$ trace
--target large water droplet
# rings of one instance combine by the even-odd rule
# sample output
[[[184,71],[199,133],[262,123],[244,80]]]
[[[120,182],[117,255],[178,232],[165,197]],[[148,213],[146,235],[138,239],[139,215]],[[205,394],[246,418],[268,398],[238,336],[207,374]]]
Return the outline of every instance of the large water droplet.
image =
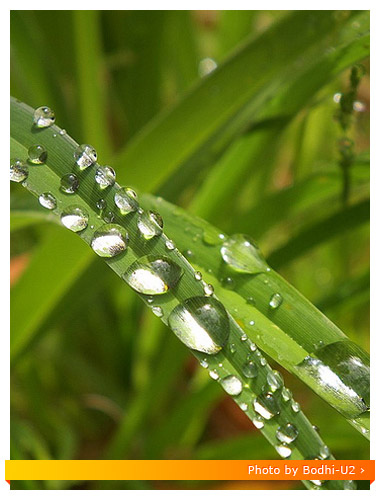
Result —
[[[29,162],[36,165],[45,163],[47,158],[47,152],[44,146],[37,144],[29,147],[28,152],[28,158]]]
[[[108,258],[116,256],[126,250],[128,243],[128,236],[126,230],[118,224],[106,224],[102,226],[95,232],[90,245],[97,255]]]
[[[41,206],[47,209],[52,210],[56,208],[57,204],[56,198],[51,194],[51,193],[47,192],[41,194],[38,199]]]
[[[265,393],[262,393],[254,400],[253,405],[256,412],[261,415],[264,419],[268,420],[272,418],[280,413],[280,408],[279,404],[274,395],[269,392]]]
[[[148,295],[158,295],[163,294],[174,287],[178,282],[183,272],[181,267],[168,258],[163,256],[144,256],[133,263],[122,277],[134,290],[140,293]]]
[[[76,163],[82,171],[83,170],[91,166],[96,162],[97,158],[97,153],[94,147],[90,145],[86,144],[82,144],[77,147],[74,152],[74,158]]]
[[[284,444],[282,444],[275,446],[275,448],[276,450],[282,458],[287,458],[291,455],[292,451],[291,448],[290,448]]]
[[[284,383],[282,375],[277,371],[275,369],[274,371],[270,371],[267,375],[267,381],[269,388],[271,392],[275,392],[276,391],[282,387]]]
[[[269,306],[272,309],[277,309],[282,304],[283,300],[282,296],[278,293],[276,293],[272,295],[270,299]]]
[[[298,435],[298,431],[296,427],[291,423],[287,423],[286,425],[278,427],[276,431],[276,436],[278,440],[282,443],[286,443],[288,444],[292,443],[296,439]]]
[[[119,209],[122,215],[124,215],[138,211],[139,205],[136,192],[132,189],[127,187],[122,187],[115,193],[114,200],[116,205]]]
[[[232,396],[237,396],[241,393],[243,388],[242,383],[237,377],[233,375],[230,375],[225,377],[221,380],[221,384],[223,388],[227,393],[228,394]]]
[[[34,110],[34,118],[33,116],[34,125],[38,128],[45,128],[50,126],[54,124],[55,120],[55,114],[53,110],[46,106],[42,106]]]
[[[213,297],[194,297],[186,300],[181,304],[175,307],[169,317],[169,326],[185,345],[191,349],[210,354],[215,354],[221,350],[228,340],[230,328],[228,316],[224,307],[219,301]]]
[[[14,182],[23,182],[28,176],[28,167],[22,160],[14,158],[10,160],[10,180]]]
[[[78,207],[74,206],[70,206],[63,211],[61,215],[61,221],[63,225],[69,229],[74,232],[78,232],[83,230],[87,227],[88,223],[88,215],[85,211]]]
[[[64,175],[61,179],[60,183],[60,187],[61,191],[67,194],[73,194],[78,190],[79,186],[79,181],[78,177],[74,174],[73,173],[69,173]]]
[[[96,169],[95,178],[96,183],[100,186],[101,189],[105,189],[114,185],[116,178],[116,174],[114,170],[109,166],[105,165],[106,166],[100,166]]]
[[[144,212],[140,214],[138,220],[137,225],[143,237],[148,240],[154,238],[152,237],[158,236],[162,234],[163,226],[163,222],[161,217],[158,213],[151,211],[147,211],[149,212]]]
[[[268,266],[263,257],[261,252],[255,242],[248,236],[241,234],[237,234],[227,239],[223,244],[221,248],[221,254],[224,261],[237,272],[251,274],[261,273],[266,271]]]
[[[249,378],[253,378],[257,377],[258,373],[258,368],[256,363],[252,361],[249,361],[242,366],[242,371],[245,377]]]

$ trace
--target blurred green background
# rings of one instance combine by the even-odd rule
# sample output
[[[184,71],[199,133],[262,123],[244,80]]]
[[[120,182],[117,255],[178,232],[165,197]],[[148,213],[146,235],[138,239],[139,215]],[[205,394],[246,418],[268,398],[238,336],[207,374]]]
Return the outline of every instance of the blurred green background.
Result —
[[[11,94],[34,107],[47,105],[56,111],[57,121],[77,142],[94,144],[103,163],[110,163],[127,183],[130,176],[140,189],[151,190],[209,220],[227,233],[246,232],[255,238],[272,265],[358,344],[369,350],[369,218],[356,220],[355,213],[337,219],[335,215],[369,198],[369,60],[364,60],[358,70],[360,82],[353,88],[351,67],[328,74],[324,81],[314,63],[330,57],[329,48],[341,31],[360,30],[363,14],[343,11],[327,13],[333,25],[324,38],[316,35],[310,52],[295,51],[296,30],[281,40],[273,26],[291,13],[283,11],[11,11]],[[277,459],[272,448],[228,396],[202,373],[187,350],[100,259],[76,258],[82,242],[55,225],[23,217],[23,211],[37,210],[38,202],[19,186],[11,185],[11,298],[18,306],[28,331],[28,342],[11,363],[11,459],[187,458],[204,459]],[[193,139],[185,134],[162,135],[156,171],[154,163],[147,174],[128,163],[128,145],[138,144],[143,152],[144,139],[196,85],[200,85],[244,44],[266,32],[271,33],[262,62],[258,60],[257,78],[264,105],[242,108],[248,117],[226,142],[222,132],[235,125],[232,117],[193,154],[191,165],[182,160],[162,178],[162,167],[173,149],[187,151]],[[338,459],[369,459],[369,443],[332,409],[298,381],[284,373],[285,381]],[[299,483],[104,482],[13,481],[12,488],[158,489],[185,488],[302,488]],[[284,43],[299,75],[271,57]],[[177,117],[178,130],[190,120],[194,110],[183,107]],[[224,117],[223,94],[230,82],[227,77],[225,85],[214,89],[220,102],[217,116]],[[297,23],[319,23],[314,13],[299,12]],[[276,78],[275,95],[268,99],[264,94]],[[11,318],[14,335],[20,321],[15,317]],[[223,181],[229,190],[215,193]]]

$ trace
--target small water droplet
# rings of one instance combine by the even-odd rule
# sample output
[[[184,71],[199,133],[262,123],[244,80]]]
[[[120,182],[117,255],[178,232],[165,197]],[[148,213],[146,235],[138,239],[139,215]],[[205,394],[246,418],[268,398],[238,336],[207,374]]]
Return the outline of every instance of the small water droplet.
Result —
[[[276,436],[278,440],[282,443],[290,444],[291,443],[296,439],[298,435],[298,431],[296,427],[296,426],[291,423],[287,423],[286,425],[281,426],[277,428],[276,432]]]
[[[42,193],[38,198],[40,205],[47,209],[52,210],[56,208],[57,204],[56,198],[49,192],[45,192],[47,193]]]
[[[96,170],[95,175],[95,179],[96,183],[100,186],[101,189],[105,189],[114,185],[116,178],[116,173],[110,166],[106,165],[104,166],[99,166]]]
[[[78,177],[74,174],[73,173],[69,173],[64,175],[61,179],[60,183],[60,187],[61,191],[67,194],[73,194],[78,190],[79,186],[79,181]]]
[[[256,414],[252,419],[252,421],[254,425],[257,429],[261,429],[264,427],[265,423],[265,422],[264,418],[260,415],[258,415]]]
[[[162,234],[163,225],[163,221],[161,217],[158,213],[151,211],[147,211],[149,212],[145,212],[139,216],[137,223],[138,228],[143,237],[147,240],[151,239]]]
[[[74,206],[68,206],[62,213],[60,219],[63,225],[67,228],[74,232],[79,232],[83,230],[87,227],[88,223],[88,215],[85,211],[78,207]]]
[[[218,380],[219,378],[219,376],[217,372],[215,371],[217,370],[210,370],[209,372],[209,376],[214,380]]]
[[[267,361],[265,357],[264,356],[260,356],[260,363],[262,366],[266,366],[267,365]]]
[[[53,110],[46,106],[42,106],[36,109],[35,108],[33,120],[34,124],[37,128],[45,128],[50,126],[54,124],[55,120],[55,114]]]
[[[229,347],[230,349],[231,354],[234,354],[236,351],[236,345],[233,343],[231,343]]]
[[[132,189],[128,187],[123,187],[116,191],[114,196],[114,200],[116,205],[119,209],[122,215],[126,215],[130,213],[136,212],[138,210],[139,206],[138,200],[136,192]]]
[[[166,293],[170,289],[174,288],[181,277],[183,272],[180,266],[166,257],[162,256],[144,256],[134,262],[123,276],[123,279],[135,290],[140,293],[148,295],[158,295]]]
[[[291,455],[292,451],[291,448],[290,448],[284,444],[282,444],[275,446],[275,448],[276,450],[282,458],[287,458]]]
[[[67,133],[65,129],[62,129],[59,131],[59,135],[63,136],[67,134],[65,133]]]
[[[159,306],[153,306],[152,308],[152,312],[158,317],[160,318],[163,317],[163,311],[161,307]]]
[[[285,401],[289,401],[292,397],[292,393],[289,388],[283,387],[281,392],[283,400]]]
[[[210,284],[205,284],[204,287],[204,292],[206,296],[210,296],[213,295],[214,291],[214,289],[212,285]]]
[[[258,369],[257,364],[253,361],[249,361],[243,365],[242,368],[243,375],[248,378],[253,378],[257,377],[258,373]]]
[[[207,360],[206,359],[202,359],[201,361],[200,359],[200,365],[204,368],[208,368],[209,365]]]
[[[251,341],[249,346],[251,351],[253,352],[257,350],[257,345],[254,343],[252,342]]]
[[[291,406],[292,410],[296,413],[298,413],[300,410],[300,404],[298,402],[294,401],[292,401]]]
[[[111,223],[113,222],[115,218],[115,214],[111,211],[109,211],[103,214],[103,218],[106,223]]]
[[[165,241],[165,245],[167,249],[167,250],[171,251],[175,249],[175,245],[173,241],[171,240],[167,240]]]
[[[94,147],[90,145],[86,144],[82,144],[77,147],[74,152],[74,158],[76,163],[81,170],[83,170],[93,165],[97,160],[97,153]]]
[[[10,179],[11,181],[19,183],[24,181],[28,176],[28,168],[26,164],[21,160],[16,158],[12,158],[10,162]]]
[[[244,342],[247,341],[248,337],[247,334],[243,333],[240,337],[240,340]]]
[[[280,407],[278,402],[272,393],[268,392],[266,393],[262,393],[257,396],[253,403],[254,408],[256,412],[264,418],[264,419],[269,420],[280,413]]]
[[[273,370],[274,371],[270,371],[267,375],[267,383],[271,392],[274,392],[278,390],[282,387],[284,383],[282,375],[277,371]]]
[[[198,281],[202,280],[202,276],[201,272],[197,271],[194,274],[194,278]]]
[[[44,146],[37,144],[29,147],[28,152],[28,159],[30,163],[38,165],[41,164],[45,163],[47,158],[47,152]]]
[[[255,325],[255,321],[254,320],[250,320],[248,324],[250,325],[248,326],[254,326]]]
[[[276,309],[280,307],[283,301],[283,300],[282,296],[278,293],[276,293],[272,295],[270,299],[269,306],[272,309]]]
[[[106,200],[102,199],[98,199],[96,203],[96,208],[101,212],[106,209],[107,205],[107,204]]]
[[[126,230],[121,226],[114,224],[106,224],[102,226],[95,232],[90,245],[97,255],[108,258],[113,257],[125,251],[128,243],[128,236]]]
[[[223,388],[227,393],[228,394],[232,396],[237,396],[241,393],[243,388],[242,383],[237,377],[233,375],[230,375],[225,377],[221,380],[221,384]]]
[[[248,411],[248,404],[244,402],[243,402],[239,404],[239,406],[241,409],[241,410],[245,412]]]
[[[257,303],[256,302],[254,298],[250,296],[251,297],[247,297],[246,299],[246,303],[253,306]]]
[[[194,253],[189,249],[185,249],[183,252],[183,255],[188,259],[192,259],[194,257]]]
[[[212,58],[208,57],[201,59],[198,66],[198,72],[201,77],[203,77],[207,75],[216,69],[218,65],[217,64]]]
[[[235,288],[235,283],[234,279],[228,276],[223,278],[222,277],[221,282],[222,286],[227,289],[232,290]]]
[[[325,445],[322,445],[320,449],[319,454],[320,458],[324,460],[329,458],[328,457],[330,456],[330,452],[329,448]]]
[[[204,243],[211,246],[219,245],[221,242],[220,233],[210,225],[203,230],[203,236],[202,238]],[[201,235],[197,235],[197,240],[200,236]]]
[[[224,241],[221,250],[221,254],[224,261],[233,269],[237,272],[251,274],[261,273],[266,271],[267,265],[263,257],[261,252],[255,242],[248,236],[241,234],[237,234]]]
[[[212,297],[200,297],[189,298],[174,308],[169,317],[169,326],[184,344],[191,349],[210,354],[215,354],[221,350],[228,341],[230,327],[228,316],[224,307],[219,301]]]

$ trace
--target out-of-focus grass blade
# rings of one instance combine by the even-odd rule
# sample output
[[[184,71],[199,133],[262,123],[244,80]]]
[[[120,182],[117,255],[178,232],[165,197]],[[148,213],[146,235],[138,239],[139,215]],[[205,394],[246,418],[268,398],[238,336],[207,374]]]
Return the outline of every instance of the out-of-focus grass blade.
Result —
[[[367,272],[351,278],[340,284],[333,290],[317,302],[317,307],[323,311],[329,311],[338,307],[344,304],[346,306],[353,300],[361,299],[364,300],[369,300],[370,284],[370,274],[368,270]]]
[[[223,56],[238,45],[243,39],[253,33],[254,29],[254,24],[258,17],[259,11],[235,10],[224,10],[220,12],[220,21],[218,33],[219,51],[220,56]]]

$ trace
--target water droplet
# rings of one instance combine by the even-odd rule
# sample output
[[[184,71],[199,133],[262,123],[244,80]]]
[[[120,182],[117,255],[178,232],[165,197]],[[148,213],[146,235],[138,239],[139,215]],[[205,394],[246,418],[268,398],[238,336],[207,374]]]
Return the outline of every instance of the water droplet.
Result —
[[[175,307],[169,317],[169,326],[184,344],[191,349],[210,354],[215,354],[221,350],[228,340],[230,327],[228,316],[224,307],[219,301],[212,297],[194,297],[187,300]]]
[[[206,359],[202,359],[201,361],[200,359],[200,365],[204,368],[208,368],[209,365],[207,360]]]
[[[28,176],[28,167],[22,160],[14,158],[10,160],[10,180],[14,182],[23,182]]]
[[[291,423],[287,423],[286,425],[278,427],[276,431],[276,436],[278,440],[282,443],[290,444],[291,443],[296,439],[298,435],[298,431],[296,427]]]
[[[221,250],[221,254],[224,261],[237,272],[251,274],[261,273],[266,271],[267,265],[256,243],[248,236],[241,234],[237,234],[224,241]]]
[[[188,259],[192,259],[194,257],[194,253],[189,249],[185,249],[183,252],[183,255]]]
[[[183,272],[180,266],[164,256],[144,256],[134,262],[123,276],[123,279],[135,290],[140,293],[148,295],[158,295],[166,293],[170,289],[174,288],[181,277]]]
[[[213,295],[214,291],[214,289],[212,285],[210,284],[205,284],[204,287],[204,292],[206,296],[210,296]]]
[[[292,451],[291,448],[290,448],[284,444],[282,444],[275,446],[275,448],[276,450],[282,458],[287,458],[291,455]]]
[[[254,408],[256,412],[264,418],[264,419],[269,420],[280,413],[280,408],[279,404],[274,395],[269,392],[263,393],[257,396],[253,403]]]
[[[159,306],[154,306],[152,307],[152,311],[157,317],[161,318],[163,315],[163,311],[161,307]]]
[[[250,325],[248,326],[254,326],[255,325],[255,321],[254,320],[250,320],[248,324]]]
[[[292,397],[292,393],[289,388],[283,387],[282,392],[282,397],[284,401],[289,401]]]
[[[333,95],[333,101],[338,104],[341,101],[342,93],[338,92]]]
[[[36,144],[29,147],[28,152],[28,159],[30,163],[38,165],[41,164],[45,163],[47,158],[47,152],[44,146]]]
[[[61,179],[60,183],[60,187],[61,191],[67,194],[73,194],[78,190],[79,186],[79,181],[78,177],[74,174],[73,173],[69,173],[64,175]]]
[[[161,217],[158,213],[151,211],[143,212],[139,217],[137,223],[138,228],[145,239],[149,240],[153,238],[162,234],[163,222]]]
[[[65,129],[62,129],[59,131],[59,135],[63,136],[67,134],[65,133],[67,133]]]
[[[171,240],[167,240],[165,241],[165,245],[167,249],[167,250],[171,251],[175,249],[175,245],[173,241]]]
[[[292,401],[291,406],[292,410],[296,413],[298,413],[300,410],[300,404],[298,402],[294,401]]]
[[[227,289],[232,290],[235,288],[235,282],[233,278],[226,276],[228,277],[222,278],[221,283],[223,287]]]
[[[134,212],[138,211],[139,205],[138,200],[136,192],[132,189],[128,187],[122,187],[115,193],[114,200],[116,205],[119,209],[122,215],[125,215]]]
[[[74,158],[76,163],[82,171],[83,170],[93,165],[97,160],[97,153],[94,147],[90,145],[86,144],[82,144],[75,149],[74,154]]]
[[[272,295],[270,299],[269,306],[271,309],[275,309],[279,308],[283,301],[283,300],[282,296],[278,293],[276,293]]]
[[[354,101],[353,106],[354,111],[359,112],[364,112],[366,111],[366,107],[365,103],[364,103],[360,101]]]
[[[260,415],[258,415],[256,414],[252,419],[253,424],[254,424],[257,429],[261,429],[264,427],[265,423],[265,422],[264,418]]]
[[[329,448],[325,445],[322,445],[319,452],[319,457],[320,455],[321,459],[326,459],[330,456],[330,452]]]
[[[217,64],[212,58],[207,57],[202,59],[199,63],[198,70],[200,76],[203,77],[207,75],[216,69],[218,65]]]
[[[96,205],[97,208],[100,212],[106,209],[107,205],[107,204],[106,200],[102,199],[98,199],[100,200],[97,200]]]
[[[231,343],[229,347],[230,349],[231,354],[234,354],[236,351],[236,345],[233,343]]]
[[[60,220],[64,226],[74,232],[78,232],[83,230],[87,227],[88,223],[88,215],[85,211],[78,207],[74,206],[69,206],[62,212]]]
[[[239,406],[241,409],[241,410],[245,412],[248,411],[248,404],[244,402],[243,402],[239,404]]]
[[[248,337],[247,334],[243,333],[240,337],[240,340],[244,342],[247,341]]]
[[[343,489],[346,490],[356,490],[357,488],[356,482],[352,480],[345,480],[347,481],[343,481]]]
[[[114,224],[105,224],[98,229],[94,234],[91,244],[92,249],[94,250],[96,254],[102,257],[113,257],[121,253],[126,250],[128,242],[128,236],[126,230],[121,226]]]
[[[203,231],[203,242],[211,246],[219,245],[221,243],[220,234],[218,231],[211,226],[207,226]],[[200,235],[196,237],[198,238],[197,239],[201,236]]]
[[[50,126],[54,124],[55,120],[55,114],[53,110],[46,106],[42,106],[34,110],[34,118],[33,116],[34,125],[38,128],[45,128]]]
[[[241,393],[243,388],[242,383],[237,377],[233,375],[230,375],[225,377],[221,380],[221,384],[223,388],[227,393],[228,394],[232,396],[237,396]]]
[[[100,186],[101,189],[105,189],[114,185],[116,178],[116,174],[114,170],[109,166],[105,165],[106,166],[101,166],[96,169],[95,178],[96,183]]]
[[[248,378],[253,378],[257,377],[258,373],[258,368],[256,363],[252,361],[249,361],[243,365],[242,368],[243,375]]]
[[[248,304],[253,306],[257,303],[256,302],[254,298],[250,296],[251,297],[247,297],[246,302]]]
[[[219,378],[219,376],[217,372],[215,371],[217,370],[210,370],[209,372],[209,376],[214,380],[218,380]]]
[[[278,371],[274,370],[267,374],[267,383],[271,391],[274,392],[281,388],[282,387],[284,383],[282,375],[278,372]]]
[[[202,280],[202,276],[201,272],[197,271],[194,274],[194,278],[198,281]]]
[[[251,351],[253,352],[257,350],[257,345],[254,343],[252,342],[251,341],[249,346]]]
[[[320,430],[318,426],[314,425],[312,425],[313,429],[318,433],[320,432]]]
[[[104,214],[103,213],[103,218],[106,223],[111,223],[113,222],[115,218],[115,214],[111,211],[109,211]]]
[[[51,194],[51,193],[47,192],[41,194],[38,199],[41,206],[42,206],[47,209],[52,210],[56,208],[57,204],[56,198]]]
[[[262,366],[266,366],[267,365],[267,361],[265,357],[261,355],[260,358],[260,363]]]

